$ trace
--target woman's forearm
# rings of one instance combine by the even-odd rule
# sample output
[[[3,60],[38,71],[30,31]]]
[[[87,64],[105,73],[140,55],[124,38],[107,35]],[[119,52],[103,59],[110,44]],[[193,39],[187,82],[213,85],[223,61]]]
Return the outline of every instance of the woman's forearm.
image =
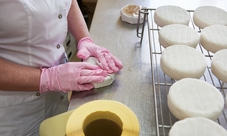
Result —
[[[86,24],[80,9],[76,0],[72,0],[71,9],[70,7],[69,13],[67,18],[68,20],[68,27],[70,32],[76,40],[78,42],[81,38],[86,37],[90,37],[90,35]]]
[[[11,91],[17,91],[15,90],[22,91],[39,91],[40,75],[40,69],[38,69],[26,66],[21,65],[8,61],[4,59],[0,58],[0,90]]]
[[[17,64],[0,58],[0,90],[12,91],[16,90],[21,91],[39,91],[40,77],[41,72],[40,69],[30,67]],[[72,2],[67,19],[68,19],[68,24],[69,30],[76,40],[77,41],[84,37],[90,37],[88,29],[82,14],[76,0],[72,0]]]

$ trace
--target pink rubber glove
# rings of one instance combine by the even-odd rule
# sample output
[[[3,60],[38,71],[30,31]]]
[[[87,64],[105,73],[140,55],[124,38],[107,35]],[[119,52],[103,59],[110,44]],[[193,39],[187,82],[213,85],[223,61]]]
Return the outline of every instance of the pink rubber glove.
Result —
[[[78,44],[78,50],[77,57],[83,59],[83,60],[88,58],[89,56],[96,57],[101,64],[103,69],[106,70],[107,70],[108,73],[115,73],[119,71],[119,70],[123,68],[123,66],[120,60],[119,60],[113,55],[105,48],[97,45],[93,43],[93,42],[89,37],[85,37],[80,40]]]
[[[72,91],[80,91],[89,90],[95,87],[92,83],[99,83],[103,82],[103,81],[108,74],[107,72],[103,70],[98,66],[89,64],[90,63],[82,62],[70,62],[65,64],[64,64],[57,66],[56,66],[49,68],[42,68],[41,71],[42,69],[40,80],[40,93],[42,93],[50,91],[61,91],[65,92]]]

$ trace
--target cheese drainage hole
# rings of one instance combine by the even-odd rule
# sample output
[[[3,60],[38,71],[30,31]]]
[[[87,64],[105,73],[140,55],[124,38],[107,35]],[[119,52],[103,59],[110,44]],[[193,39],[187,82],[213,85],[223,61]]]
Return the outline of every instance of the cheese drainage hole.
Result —
[[[122,130],[123,124],[121,120],[116,114],[109,112],[96,112],[91,114],[84,120],[83,125],[83,131],[85,135],[86,136],[121,136],[123,129]]]

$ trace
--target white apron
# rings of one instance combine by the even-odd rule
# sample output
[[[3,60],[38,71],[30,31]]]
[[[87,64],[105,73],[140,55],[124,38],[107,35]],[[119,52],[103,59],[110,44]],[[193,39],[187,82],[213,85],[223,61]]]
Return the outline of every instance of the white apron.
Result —
[[[66,59],[63,43],[66,37],[67,31],[67,15],[71,4],[71,0],[0,0],[0,57],[16,63],[37,68],[54,66],[65,62],[67,58]],[[0,136],[39,136],[38,131],[40,123],[46,118],[58,114],[67,110],[68,103],[67,94],[56,92],[45,93],[40,95],[38,92],[34,92],[12,91],[6,91],[0,90]],[[0,64],[1,68],[5,64]]]

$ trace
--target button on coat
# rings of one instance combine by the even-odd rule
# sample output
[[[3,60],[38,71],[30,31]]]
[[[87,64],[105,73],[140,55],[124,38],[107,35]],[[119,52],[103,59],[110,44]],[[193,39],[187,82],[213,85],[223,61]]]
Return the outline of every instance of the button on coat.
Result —
[[[71,0],[13,0],[0,0],[0,57],[13,62],[32,67],[38,68],[55,66],[65,62],[67,58],[63,46],[64,41],[68,30],[67,25],[67,15],[71,4]],[[39,124],[46,118],[58,114],[67,110],[68,103],[67,99],[67,94],[56,92],[41,94],[37,92],[24,92],[19,90],[9,91],[0,90],[0,134],[4,136],[37,136],[38,135]]]

